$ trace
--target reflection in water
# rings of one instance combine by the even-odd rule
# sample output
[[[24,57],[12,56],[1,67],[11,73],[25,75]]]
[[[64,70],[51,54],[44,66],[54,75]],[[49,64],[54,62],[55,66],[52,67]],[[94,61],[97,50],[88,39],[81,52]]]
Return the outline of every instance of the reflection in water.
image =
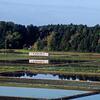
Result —
[[[78,80],[87,81],[100,81],[100,77],[98,76],[99,77],[95,76],[88,76],[84,75],[86,76],[82,75],[67,75],[53,74],[37,74],[29,72],[9,72],[5,73],[0,73],[0,76],[4,76],[13,77],[25,78],[36,79],[46,79],[59,80],[75,80],[80,81]]]

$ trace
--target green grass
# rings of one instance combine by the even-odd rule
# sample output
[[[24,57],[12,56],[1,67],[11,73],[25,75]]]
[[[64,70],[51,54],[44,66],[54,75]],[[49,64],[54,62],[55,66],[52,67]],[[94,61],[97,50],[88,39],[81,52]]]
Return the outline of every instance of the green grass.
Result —
[[[0,53],[0,60],[10,60],[23,59],[28,59],[29,58],[27,54],[22,54],[10,53]]]
[[[7,86],[12,87],[21,87],[34,88],[40,88],[53,89],[58,89],[71,90],[78,90],[87,91],[91,91],[91,89],[89,89],[82,87],[73,86],[69,87],[70,86],[65,86],[61,85],[63,86],[56,85],[52,85],[40,84],[29,84],[25,83],[23,84],[19,83],[21,84],[16,83],[6,82],[2,82],[1,81],[0,86],[5,86],[9,87]]]
[[[65,74],[71,73],[74,74],[79,74],[77,73],[84,75],[90,75],[91,74],[96,75],[100,75],[100,67],[94,68],[96,67],[74,67],[70,66],[66,67],[67,66],[55,67],[40,67],[26,66],[2,66],[4,67],[0,67],[0,72],[8,72],[23,71],[30,71],[34,73],[52,73],[56,74],[54,73]]]
[[[51,59],[55,59],[59,60],[57,59],[62,60],[95,60],[100,61],[100,54],[98,53],[85,53],[71,52],[49,52],[50,56],[48,57]],[[3,60],[7,59],[9,60],[18,59],[23,59],[30,58],[28,54],[30,51],[29,50],[25,50],[21,49],[23,50],[14,50],[14,52],[12,53],[0,53],[0,59],[2,60],[5,59]],[[39,58],[37,57],[31,57],[34,58]],[[38,57],[41,58],[46,58],[44,57]]]

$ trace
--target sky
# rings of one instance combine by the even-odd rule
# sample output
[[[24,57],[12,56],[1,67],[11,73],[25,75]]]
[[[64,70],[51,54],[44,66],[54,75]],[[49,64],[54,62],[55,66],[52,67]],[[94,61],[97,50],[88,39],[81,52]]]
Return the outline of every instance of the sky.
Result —
[[[71,24],[69,23],[78,24],[85,24],[90,26],[98,24],[100,24],[100,0],[0,0],[0,21],[12,21],[19,24],[23,24],[28,25],[28,24],[39,25],[56,24]]]

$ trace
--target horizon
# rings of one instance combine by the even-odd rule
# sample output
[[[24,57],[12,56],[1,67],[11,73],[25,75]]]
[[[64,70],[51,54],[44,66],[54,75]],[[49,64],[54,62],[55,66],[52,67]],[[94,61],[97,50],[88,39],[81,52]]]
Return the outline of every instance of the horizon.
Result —
[[[74,25],[78,25],[76,26],[81,25],[89,27],[96,27],[94,26],[99,25],[100,27],[100,24],[90,25],[90,26],[86,24],[78,24],[70,23],[66,24],[68,23],[64,24],[58,24],[60,23],[56,24],[50,24],[38,25],[30,24],[32,23],[27,24],[17,23],[13,21],[8,21],[0,20],[0,22],[5,22],[9,23],[9,22],[20,25],[24,25],[26,28],[28,25],[32,25],[38,27],[46,26],[51,25],[72,25],[70,24]]]
[[[98,24],[100,25],[99,18],[100,20],[100,5],[99,7],[100,1],[98,0],[83,0],[85,1],[77,0],[69,0],[71,1],[65,0],[53,0],[49,1],[45,0],[23,0],[19,1],[13,0],[0,0],[0,11],[1,15],[0,20],[3,21],[10,21],[19,24],[27,25],[32,24],[38,26],[48,25],[51,24],[55,25],[59,24],[63,24],[67,25],[72,23],[73,24],[78,25],[83,24],[81,25],[94,26]],[[44,2],[41,2],[42,1]]]

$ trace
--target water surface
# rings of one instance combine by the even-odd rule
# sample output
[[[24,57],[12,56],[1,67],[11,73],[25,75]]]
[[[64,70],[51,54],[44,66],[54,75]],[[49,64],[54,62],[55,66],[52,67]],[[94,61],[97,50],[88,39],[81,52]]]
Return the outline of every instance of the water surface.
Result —
[[[0,76],[14,77],[21,78],[34,79],[43,79],[56,80],[71,80],[75,81],[73,80],[78,81],[82,81],[80,80],[85,81],[94,82],[95,81],[100,82],[100,76],[95,76],[81,75],[72,75],[70,74],[66,75],[60,74],[62,75],[58,74],[39,74],[28,72],[8,72],[6,73],[0,73]]]
[[[19,97],[23,97],[38,98],[48,98],[46,99],[58,98],[63,97],[70,96],[83,93],[86,93],[86,91],[81,91],[73,90],[69,90],[55,89],[50,89],[36,88],[29,88],[15,87],[10,87],[0,86],[0,96],[10,96],[17,97],[15,96]]]

